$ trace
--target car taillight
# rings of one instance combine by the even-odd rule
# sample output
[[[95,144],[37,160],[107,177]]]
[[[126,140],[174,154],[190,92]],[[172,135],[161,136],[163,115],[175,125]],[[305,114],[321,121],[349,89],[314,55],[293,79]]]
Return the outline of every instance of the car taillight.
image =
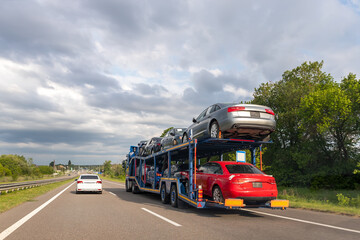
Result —
[[[275,179],[270,179],[269,178],[268,183],[272,184],[276,184],[276,183]]]
[[[77,184],[83,183],[83,181],[77,181]]]
[[[248,182],[248,180],[243,179],[239,178],[238,179],[234,179],[230,182],[233,184],[243,184]]]
[[[156,144],[159,146],[162,144],[158,143]]]
[[[272,111],[274,110],[269,109],[265,109],[265,111],[269,114],[274,115],[276,114]]]
[[[234,107],[230,107],[226,110],[228,110],[228,112],[241,111],[245,110],[245,107],[235,106]]]
[[[103,181],[98,181],[95,183],[101,184],[102,182]]]

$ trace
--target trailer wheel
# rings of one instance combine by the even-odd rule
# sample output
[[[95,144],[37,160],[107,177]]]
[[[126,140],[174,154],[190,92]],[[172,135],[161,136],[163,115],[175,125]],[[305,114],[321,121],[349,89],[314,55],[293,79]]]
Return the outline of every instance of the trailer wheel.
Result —
[[[170,195],[170,200],[171,206],[176,208],[177,206],[178,208],[178,201],[177,190],[176,185],[172,185]]]
[[[213,138],[219,138],[219,127],[217,122],[215,121],[214,120],[211,124],[210,129],[210,137]]]
[[[160,191],[161,199],[162,203],[167,204],[170,202],[170,196],[167,192],[166,194],[166,184],[164,183],[161,188],[161,193]]]
[[[212,194],[213,192],[213,201],[218,202],[224,203],[224,200],[220,187],[216,186],[217,187],[214,187]]]
[[[127,179],[126,178],[125,186],[126,192],[131,192],[132,190],[132,182]]]
[[[133,182],[132,185],[132,193],[135,194],[139,193],[140,191],[138,187],[138,185],[137,187],[135,182]]]

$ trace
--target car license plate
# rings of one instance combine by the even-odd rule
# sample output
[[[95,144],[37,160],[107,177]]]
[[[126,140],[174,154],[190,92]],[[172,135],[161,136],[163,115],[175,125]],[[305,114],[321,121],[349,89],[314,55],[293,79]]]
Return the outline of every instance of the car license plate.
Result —
[[[262,188],[262,182],[253,182],[252,185],[253,183],[253,188]]]
[[[253,118],[260,118],[260,112],[250,112],[250,116]]]

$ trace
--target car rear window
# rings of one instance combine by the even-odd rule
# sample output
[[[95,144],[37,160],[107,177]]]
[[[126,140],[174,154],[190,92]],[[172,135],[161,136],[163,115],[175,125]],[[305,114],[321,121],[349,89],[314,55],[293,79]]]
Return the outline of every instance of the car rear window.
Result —
[[[81,176],[81,179],[98,179],[98,176],[84,175],[86,176]]]
[[[233,164],[229,164],[231,165],[226,165],[227,170],[232,174],[263,174],[260,170],[255,167],[251,165],[247,165]]]

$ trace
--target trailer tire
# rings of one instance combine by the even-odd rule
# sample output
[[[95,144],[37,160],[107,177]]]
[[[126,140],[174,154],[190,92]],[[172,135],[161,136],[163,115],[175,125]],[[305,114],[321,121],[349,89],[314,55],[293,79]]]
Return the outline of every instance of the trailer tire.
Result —
[[[138,194],[140,191],[138,187],[138,185],[137,187],[135,182],[133,182],[132,185],[132,193],[134,194]]]
[[[170,202],[171,206],[177,208],[178,206],[178,201],[177,190],[176,185],[172,185],[170,193]]]
[[[126,192],[131,192],[132,190],[132,182],[127,179],[126,180],[125,184]]]
[[[160,194],[162,203],[167,204],[170,202],[170,194],[166,193],[166,184],[164,183],[161,187],[161,189]]]

